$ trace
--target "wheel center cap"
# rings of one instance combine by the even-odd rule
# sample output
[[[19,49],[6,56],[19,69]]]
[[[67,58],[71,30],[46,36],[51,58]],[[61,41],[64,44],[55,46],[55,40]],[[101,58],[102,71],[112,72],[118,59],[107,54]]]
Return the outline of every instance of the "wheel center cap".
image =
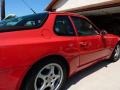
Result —
[[[52,77],[48,77],[48,82],[51,82],[53,80]]]

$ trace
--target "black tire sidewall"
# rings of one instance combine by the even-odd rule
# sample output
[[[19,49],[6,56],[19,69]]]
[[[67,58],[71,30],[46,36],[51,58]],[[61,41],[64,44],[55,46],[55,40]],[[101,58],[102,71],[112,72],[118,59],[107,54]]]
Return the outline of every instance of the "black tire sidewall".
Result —
[[[113,52],[111,57],[111,61],[115,62],[119,60],[120,58],[120,54],[119,52],[119,57],[115,59],[115,57],[114,59],[115,51],[118,45],[119,45],[120,48],[120,44],[117,44]]]

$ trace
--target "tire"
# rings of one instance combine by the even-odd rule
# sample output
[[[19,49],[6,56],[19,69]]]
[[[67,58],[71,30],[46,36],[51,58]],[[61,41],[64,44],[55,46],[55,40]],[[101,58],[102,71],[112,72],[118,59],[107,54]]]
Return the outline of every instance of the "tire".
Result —
[[[110,60],[113,62],[115,62],[119,60],[120,58],[120,44],[117,44],[113,52]]]
[[[67,77],[67,69],[63,63],[58,59],[56,58],[51,58],[53,59],[42,60],[44,61],[40,63],[32,69],[27,77],[24,81],[23,86],[22,84],[22,89],[20,90],[63,90],[63,86],[66,81]]]

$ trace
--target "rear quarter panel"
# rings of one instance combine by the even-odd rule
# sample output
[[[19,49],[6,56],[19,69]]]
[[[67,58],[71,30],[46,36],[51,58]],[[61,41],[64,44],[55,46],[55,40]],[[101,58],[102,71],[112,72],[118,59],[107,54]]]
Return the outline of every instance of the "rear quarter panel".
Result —
[[[25,66],[30,67],[35,63],[45,57],[51,55],[60,55],[66,58],[67,61],[70,66],[70,73],[71,73],[75,72],[77,67],[79,64],[79,50],[76,42],[75,37],[70,38],[68,37],[60,37],[53,34],[53,29],[55,17],[57,15],[50,15],[48,19],[44,26],[41,28],[31,30],[27,30],[10,32],[0,33],[0,68],[1,70],[4,69],[20,67],[24,67]],[[73,44],[71,48],[71,46],[69,47],[70,44]]]

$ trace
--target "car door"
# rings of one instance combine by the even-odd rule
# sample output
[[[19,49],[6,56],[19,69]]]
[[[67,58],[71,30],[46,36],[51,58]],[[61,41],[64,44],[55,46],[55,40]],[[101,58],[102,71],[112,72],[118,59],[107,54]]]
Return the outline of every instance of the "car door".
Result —
[[[103,58],[108,55],[106,48],[105,50],[105,46],[101,35],[97,32],[97,28],[87,20],[83,18],[79,17],[71,17],[71,19],[72,19],[75,26],[76,30],[78,34],[78,43],[80,51],[80,65],[84,65],[94,61],[99,60]]]
[[[65,58],[67,58],[67,59],[70,64],[72,68],[73,69],[71,69],[73,73],[75,71],[77,67],[75,66],[79,66],[79,50],[77,40],[76,34],[72,24],[68,16],[66,15],[57,15],[55,21],[54,28],[54,32],[56,36],[54,39],[55,42],[56,40],[55,44],[58,43],[57,45],[60,45],[56,47],[60,48],[60,52],[66,56]]]

